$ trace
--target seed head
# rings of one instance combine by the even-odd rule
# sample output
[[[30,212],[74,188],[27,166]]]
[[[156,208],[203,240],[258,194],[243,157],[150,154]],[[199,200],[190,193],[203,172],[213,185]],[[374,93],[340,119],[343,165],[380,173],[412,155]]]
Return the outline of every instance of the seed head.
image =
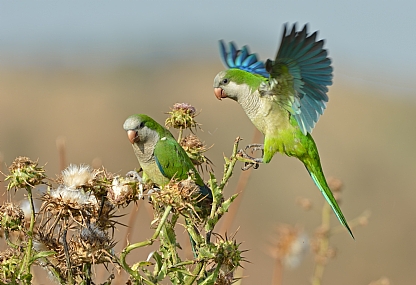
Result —
[[[67,187],[67,188],[71,188],[74,189],[79,188],[92,182],[93,179],[95,178],[96,172],[95,173],[89,165],[80,164],[82,165],[80,165],[70,164],[66,169],[62,171],[62,177],[63,185]]]
[[[221,277],[216,284],[231,284],[235,282],[234,275],[235,270],[239,267],[241,267],[241,262],[246,261],[242,256],[243,251],[239,249],[241,243],[237,243],[234,236],[229,239],[226,234],[225,238],[219,235],[216,235],[217,239],[214,245],[215,247],[215,255],[214,260],[215,264],[221,264]]]
[[[6,250],[0,253],[0,279],[2,284],[12,284],[16,282],[17,273],[22,262],[21,252],[20,254],[17,250],[10,249],[6,249]]]
[[[171,116],[165,120],[165,125],[167,128],[172,127],[178,129],[184,129],[188,128],[191,129],[199,125],[194,119],[197,115],[195,107],[191,106],[190,104],[184,103],[175,103],[171,111],[167,113]]]
[[[38,167],[38,162],[31,161],[28,157],[17,157],[14,161],[9,168],[10,175],[7,176],[5,180],[10,182],[7,187],[7,191],[13,188],[18,189],[29,187],[33,187],[40,184],[44,183],[42,179],[46,178],[45,173],[43,167]]]
[[[193,134],[189,134],[191,135],[185,137],[181,140],[180,144],[182,147],[186,152],[195,166],[200,166],[205,163],[206,163],[208,167],[212,170],[212,163],[204,154],[206,151],[210,149],[210,147],[208,148],[200,141],[198,137]]]
[[[200,193],[199,186],[195,183],[191,177],[182,181],[177,181],[173,180],[159,191],[155,193],[152,197],[153,201],[159,204],[166,205],[170,205],[177,211],[182,214],[186,216],[191,215],[195,216],[196,219],[200,220],[200,216],[205,216],[205,212],[200,207],[200,203],[204,200]]]
[[[0,214],[1,218],[0,223],[2,228],[6,230],[12,231],[16,231],[21,230],[24,226],[25,220],[25,216],[21,208],[16,205],[12,203],[4,203],[0,208]]]
[[[127,206],[131,201],[135,201],[138,199],[137,194],[137,187],[138,181],[129,177],[124,178],[124,177],[117,176],[113,178],[111,187],[108,191],[107,196],[108,199],[112,204],[117,205]]]

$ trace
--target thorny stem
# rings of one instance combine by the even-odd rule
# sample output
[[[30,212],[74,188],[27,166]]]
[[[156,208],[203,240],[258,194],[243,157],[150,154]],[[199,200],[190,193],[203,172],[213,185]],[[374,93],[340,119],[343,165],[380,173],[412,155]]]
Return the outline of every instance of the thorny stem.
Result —
[[[151,238],[145,241],[129,245],[130,246],[125,247],[120,255],[120,264],[129,274],[137,279],[137,272],[133,270],[132,269],[127,263],[126,260],[127,255],[134,249],[150,245],[154,244],[153,243],[158,237],[161,231],[161,230],[165,223],[168,216],[169,216],[171,209],[172,211],[172,206],[168,205],[166,208],[164,213],[155,232]]]
[[[29,229],[28,233],[27,231],[28,241],[26,251],[24,258],[24,260],[21,266],[19,274],[20,276],[31,273],[30,272],[30,265],[31,267],[30,261],[32,257],[33,239],[33,230],[35,222],[35,210],[33,201],[32,192],[31,186],[27,186],[26,188],[28,195],[28,199],[30,203],[31,213]]]
[[[239,194],[235,201],[234,202],[230,207],[228,210],[228,214],[225,216],[223,221],[221,225],[221,228],[219,232],[222,233],[226,232],[231,226],[233,221],[234,221],[241,202],[244,191],[243,191],[246,187],[250,176],[253,170],[253,168],[251,168],[245,171],[242,171],[239,177],[237,185],[235,189],[235,194]],[[255,143],[259,141],[260,139],[261,133],[256,129],[258,128],[254,128],[254,132],[253,137],[251,143]]]
[[[66,239],[67,237],[67,219],[65,216],[64,221],[65,221],[64,226],[63,233],[62,237],[64,250],[65,254],[66,263],[68,272],[68,284],[74,284],[74,281],[72,273],[72,269],[69,252],[68,244]]]
[[[205,262],[206,261],[201,261],[203,262],[198,263],[195,268],[191,275],[187,276],[185,279],[184,285],[189,285],[193,284],[196,279],[199,275],[204,266]]]
[[[319,248],[318,256],[325,256],[327,253],[329,246],[329,237],[330,221],[331,209],[328,203],[325,203],[322,210],[322,221],[321,226],[325,231],[325,232],[319,242],[320,243]],[[325,261],[321,261],[317,260],[315,268],[314,273],[312,280],[312,285],[320,285],[321,283],[326,263]]]
[[[231,176],[236,162],[237,162],[238,159],[237,158],[238,147],[239,141],[242,139],[239,137],[237,137],[234,143],[234,145],[232,155],[229,161],[227,162],[226,163],[224,171],[224,175],[219,186],[219,189],[223,190],[223,189]]]

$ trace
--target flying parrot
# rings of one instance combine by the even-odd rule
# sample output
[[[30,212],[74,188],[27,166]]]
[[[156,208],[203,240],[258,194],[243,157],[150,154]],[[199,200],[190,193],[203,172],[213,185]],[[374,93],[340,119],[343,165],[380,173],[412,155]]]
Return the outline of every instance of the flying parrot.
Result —
[[[269,59],[265,63],[258,61],[255,54],[250,54],[247,45],[238,50],[231,41],[228,52],[223,41],[219,43],[223,62],[229,69],[218,73],[215,78],[213,86],[215,95],[218,99],[229,98],[238,102],[257,129],[265,136],[263,145],[253,145],[246,148],[261,149],[263,153],[262,158],[253,158],[245,154],[254,164],[261,163],[269,163],[276,152],[296,157],[304,164],[311,177],[331,207],[341,223],[349,231],[350,235],[354,238],[351,230],[325,179],[316,145],[310,133],[326,107],[328,86],[332,84],[332,72],[331,61],[323,47],[325,41],[316,39],[317,33],[308,34],[306,25],[298,32],[295,23],[291,30],[285,24],[280,46],[274,61]]]
[[[133,147],[134,152],[143,170],[143,177],[144,182],[152,182],[162,187],[168,184],[172,178],[183,180],[187,179],[191,172],[195,183],[199,186],[201,195],[212,198],[211,190],[206,186],[194,166],[184,149],[178,143],[170,132],[147,115],[137,114],[127,118],[123,126]]]

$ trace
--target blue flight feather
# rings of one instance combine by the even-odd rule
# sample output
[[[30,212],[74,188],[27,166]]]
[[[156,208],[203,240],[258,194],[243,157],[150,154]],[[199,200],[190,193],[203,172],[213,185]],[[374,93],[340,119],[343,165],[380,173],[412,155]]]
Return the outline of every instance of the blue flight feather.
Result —
[[[327,50],[323,48],[324,44],[323,40],[316,41],[317,32],[308,35],[306,24],[301,31],[297,31],[296,24],[294,24],[291,29],[285,24],[279,50],[274,61],[269,61],[266,65],[271,73],[280,71],[272,68],[275,66],[279,69],[279,64],[283,64],[287,66],[289,72],[293,77],[294,87],[299,97],[300,112],[295,114],[295,118],[304,134],[311,132],[319,118],[322,115],[328,101],[327,90],[327,86],[332,85],[332,70],[331,61],[328,57]],[[298,105],[291,108],[297,109]]]
[[[229,51],[227,51],[224,41],[220,40],[220,51],[221,57],[225,66],[229,68],[235,68],[243,70],[254,74],[258,74],[265,77],[269,77],[269,73],[265,70],[264,62],[258,60],[256,54],[250,54],[247,46],[245,46],[240,50],[238,50],[233,42],[229,42]]]

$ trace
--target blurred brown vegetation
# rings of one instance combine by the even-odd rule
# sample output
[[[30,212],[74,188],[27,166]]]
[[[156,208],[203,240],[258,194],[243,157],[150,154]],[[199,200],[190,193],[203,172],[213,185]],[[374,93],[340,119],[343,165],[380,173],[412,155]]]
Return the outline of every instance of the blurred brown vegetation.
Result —
[[[207,155],[212,161],[217,175],[222,172],[224,153],[228,155],[237,136],[244,138],[242,146],[249,143],[253,135],[253,126],[238,105],[230,100],[215,100],[211,84],[216,73],[223,68],[220,63],[196,62],[185,64],[181,61],[150,66],[125,66],[96,69],[71,69],[55,67],[35,67],[15,69],[0,69],[0,150],[3,159],[0,170],[4,170],[17,156],[27,156],[45,165],[49,176],[60,173],[59,156],[56,144],[57,139],[65,139],[67,163],[87,163],[97,167],[104,165],[110,172],[123,174],[139,166],[121,124],[133,113],[146,113],[162,124],[171,105],[176,102],[188,102],[203,112],[197,118],[203,129],[197,134],[208,145],[214,145]],[[413,284],[416,279],[416,256],[414,218],[416,210],[414,206],[416,181],[414,162],[416,158],[414,147],[416,142],[416,102],[378,88],[338,81],[335,73],[335,81],[329,92],[330,102],[313,133],[320,152],[323,167],[326,175],[339,177],[345,183],[341,207],[347,219],[352,219],[369,209],[372,214],[368,226],[355,229],[356,241],[352,240],[346,231],[333,237],[330,242],[337,248],[336,258],[327,265],[322,284],[367,284],[386,275],[393,284]],[[271,284],[274,261],[267,251],[267,241],[277,225],[284,223],[298,225],[310,233],[319,225],[321,208],[325,201],[299,161],[277,154],[271,163],[253,171],[233,224],[227,231],[232,234],[240,226],[236,237],[248,251],[245,256],[251,263],[244,264],[244,284]],[[131,231],[127,240],[133,242],[150,236],[149,224],[151,219],[143,201],[137,213],[138,217],[132,230],[119,226],[117,251],[124,245],[127,231]],[[313,257],[310,253],[297,269],[284,271],[283,284],[309,284],[313,271]],[[307,213],[294,203],[298,196],[308,197],[313,203],[312,209]],[[234,191],[240,172],[238,167],[226,191],[228,197]],[[35,278],[36,284],[48,284],[47,279]],[[125,210],[125,214],[136,211],[134,206]],[[141,257],[145,259],[149,252],[140,252]],[[333,226],[339,226],[333,214]]]

